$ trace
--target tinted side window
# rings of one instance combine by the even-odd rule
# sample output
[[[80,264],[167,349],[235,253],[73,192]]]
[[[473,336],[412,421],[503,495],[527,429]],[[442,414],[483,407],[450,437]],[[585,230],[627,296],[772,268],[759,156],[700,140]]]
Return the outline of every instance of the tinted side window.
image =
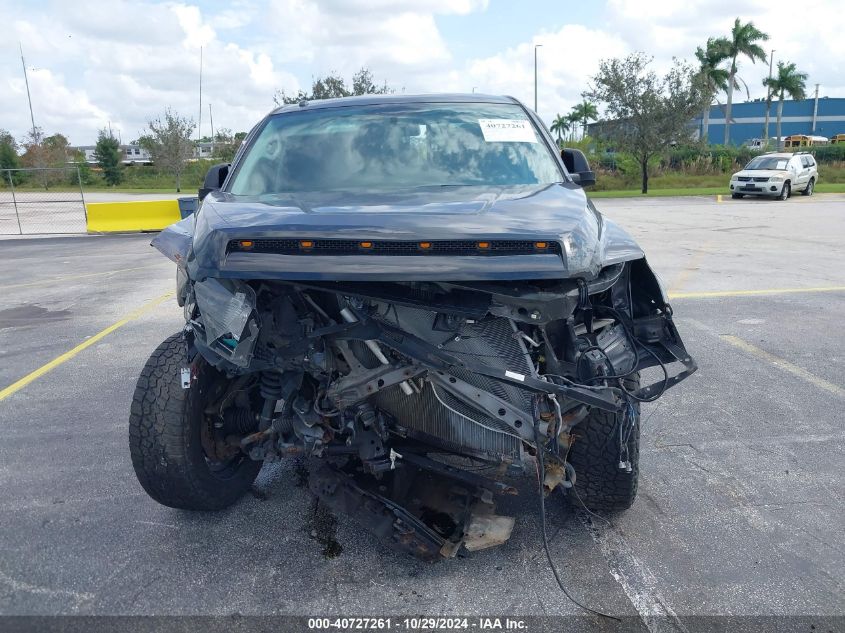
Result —
[[[806,168],[811,166],[811,163],[808,157],[805,156],[801,158],[802,165]]]

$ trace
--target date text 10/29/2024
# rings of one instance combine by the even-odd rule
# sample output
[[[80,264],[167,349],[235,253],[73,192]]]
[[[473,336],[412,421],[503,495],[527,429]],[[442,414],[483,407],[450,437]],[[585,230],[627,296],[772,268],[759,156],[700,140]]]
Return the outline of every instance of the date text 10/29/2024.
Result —
[[[347,631],[407,630],[414,631],[428,631],[434,633],[442,631],[461,630],[502,631],[522,631],[527,633],[528,629],[525,621],[518,618],[502,617],[410,617],[390,618],[368,617],[354,617],[340,618],[308,618],[308,630]]]

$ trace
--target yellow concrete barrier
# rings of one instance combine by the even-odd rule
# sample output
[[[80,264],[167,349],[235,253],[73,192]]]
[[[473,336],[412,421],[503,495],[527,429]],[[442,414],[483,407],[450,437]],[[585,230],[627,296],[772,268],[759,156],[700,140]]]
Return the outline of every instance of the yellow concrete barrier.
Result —
[[[87,229],[89,233],[118,232],[132,232],[160,230],[181,219],[179,210],[178,201],[174,200],[150,200],[123,202],[91,203],[86,205],[87,213]]]

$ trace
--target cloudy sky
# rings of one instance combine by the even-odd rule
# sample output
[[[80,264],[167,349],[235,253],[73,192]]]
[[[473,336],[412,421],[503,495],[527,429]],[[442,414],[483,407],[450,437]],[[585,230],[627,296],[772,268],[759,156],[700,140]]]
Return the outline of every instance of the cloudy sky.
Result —
[[[309,87],[312,78],[335,70],[348,78],[362,65],[399,92],[473,91],[513,95],[532,105],[534,44],[543,44],[539,52],[539,112],[546,122],[575,105],[601,59],[639,50],[654,55],[656,69],[667,69],[673,57],[693,59],[694,49],[710,36],[727,34],[735,16],[752,21],[772,36],[766,49],[776,48],[775,59],[794,61],[809,77],[810,93],[819,82],[821,95],[845,97],[845,13],[834,0],[687,0],[683,2],[620,0],[597,2],[551,0],[213,0],[174,2],[111,0],[0,0],[0,126],[21,139],[30,125],[18,43],[23,44],[36,122],[48,134],[62,131],[74,145],[94,142],[97,130],[110,124],[126,142],[138,136],[146,120],[168,106],[197,120],[200,49],[204,50],[202,133],[209,132],[208,104],[212,103],[214,126],[246,131],[273,106],[272,96],[278,88],[290,92]],[[754,98],[766,94],[760,82],[768,70],[765,64],[742,61],[740,71]]]

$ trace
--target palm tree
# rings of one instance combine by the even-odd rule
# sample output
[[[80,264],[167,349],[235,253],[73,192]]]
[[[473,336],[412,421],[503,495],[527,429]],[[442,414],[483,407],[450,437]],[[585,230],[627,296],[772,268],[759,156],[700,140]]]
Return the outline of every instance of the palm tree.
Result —
[[[574,142],[577,128],[580,123],[581,119],[580,114],[577,110],[577,106],[567,115],[567,119],[570,124],[570,140]]]
[[[567,117],[560,114],[557,114],[550,127],[551,132],[557,135],[558,146],[562,146],[562,137],[570,128],[570,123]]]
[[[596,120],[598,116],[598,112],[595,105],[586,101],[574,107],[572,111],[572,117],[583,126],[583,137],[586,137],[588,124],[589,120]]]
[[[727,98],[725,118],[724,144],[729,145],[729,130],[732,106],[733,94],[737,69],[737,58],[741,55],[748,57],[754,64],[757,60],[766,61],[766,53],[757,42],[769,40],[769,36],[755,27],[752,21],[742,25],[739,18],[736,18],[728,43],[727,56],[731,61],[728,78]]]
[[[773,95],[778,95],[778,103],[776,123],[776,137],[779,143],[781,135],[781,123],[784,97],[787,95],[796,100],[803,100],[805,97],[805,84],[808,74],[797,71],[795,63],[785,64],[779,61],[777,65],[777,74],[770,78],[763,79],[763,85],[769,88]]]
[[[709,95],[703,112],[702,125],[703,129],[702,136],[704,141],[708,143],[710,106],[716,94],[720,91],[727,91],[729,72],[718,65],[727,58],[730,44],[726,38],[711,38],[707,40],[705,48],[697,47],[695,54],[700,64],[699,71],[699,76],[705,85]]]

